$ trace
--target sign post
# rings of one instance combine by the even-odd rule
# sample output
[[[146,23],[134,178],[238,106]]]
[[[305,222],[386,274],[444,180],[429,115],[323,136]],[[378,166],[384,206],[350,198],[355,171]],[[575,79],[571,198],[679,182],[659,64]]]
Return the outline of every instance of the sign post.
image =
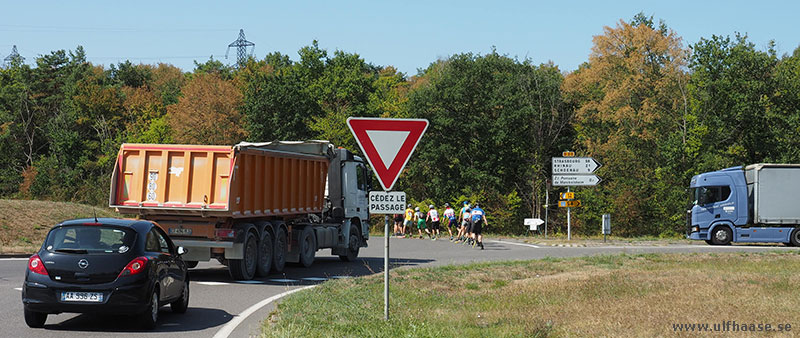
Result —
[[[567,224],[568,240],[571,240],[571,207],[580,207],[580,201],[574,201],[574,194],[570,190],[571,186],[596,186],[602,179],[592,174],[602,165],[592,157],[575,157],[575,152],[571,151],[564,151],[561,157],[552,157],[552,184],[556,186],[567,186],[567,193],[561,196],[563,201],[559,201],[559,207],[567,207]]]
[[[359,146],[378,179],[384,191],[371,191],[369,195],[369,213],[374,214],[386,214],[385,219],[384,295],[384,320],[388,321],[389,317],[389,244],[390,240],[389,227],[389,214],[402,213],[406,204],[406,196],[404,192],[391,192],[393,187],[430,123],[425,119],[401,119],[348,117],[347,123]]]
[[[611,225],[610,214],[603,214],[602,219],[602,232],[604,236],[604,244],[606,241],[606,236],[610,234],[611,234]]]

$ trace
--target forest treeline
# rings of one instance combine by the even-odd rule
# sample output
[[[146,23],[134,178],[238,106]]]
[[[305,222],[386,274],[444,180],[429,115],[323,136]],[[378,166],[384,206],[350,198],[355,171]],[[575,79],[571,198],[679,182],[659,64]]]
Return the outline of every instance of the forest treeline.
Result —
[[[574,233],[599,234],[602,213],[611,213],[615,235],[674,235],[684,231],[688,180],[697,173],[757,162],[800,163],[800,48],[779,57],[773,44],[758,49],[745,35],[710,36],[688,46],[666,25],[638,13],[631,21],[621,20],[594,38],[588,61],[568,73],[552,63],[537,64],[493,52],[483,55],[464,53],[437,60],[411,77],[390,66],[376,66],[354,53],[321,49],[316,41],[300,50],[295,58],[276,52],[233,67],[211,58],[188,73],[168,64],[147,65],[124,62],[105,67],[88,63],[83,48],[37,56],[31,65],[17,60],[0,70],[0,197],[68,201],[106,206],[112,168],[121,142],[231,145],[243,141],[326,139],[352,150],[359,150],[345,123],[348,116],[427,118],[431,124],[394,190],[403,190],[419,205],[480,201],[487,210],[493,232],[523,233],[522,217],[544,217],[546,182],[550,175],[550,158],[568,149],[595,158],[604,165],[596,172],[604,181],[597,187],[575,189],[583,207],[574,211]],[[552,225],[563,231],[565,213],[553,207],[560,187],[552,187],[549,217]]]

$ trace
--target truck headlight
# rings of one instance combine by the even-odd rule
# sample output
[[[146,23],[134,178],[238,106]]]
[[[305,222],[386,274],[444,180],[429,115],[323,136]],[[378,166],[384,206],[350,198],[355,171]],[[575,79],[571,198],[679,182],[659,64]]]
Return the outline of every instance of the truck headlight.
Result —
[[[691,229],[692,232],[699,232],[699,227],[697,226],[693,226]]]

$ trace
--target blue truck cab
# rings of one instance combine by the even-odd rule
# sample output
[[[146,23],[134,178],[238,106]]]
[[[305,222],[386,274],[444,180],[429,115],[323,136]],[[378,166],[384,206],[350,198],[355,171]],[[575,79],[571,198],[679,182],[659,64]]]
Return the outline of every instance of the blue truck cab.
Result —
[[[696,175],[691,179],[690,188],[692,202],[687,214],[687,238],[697,240],[703,240],[712,245],[725,245],[734,242],[767,242],[800,245],[800,231],[796,231],[800,218],[800,189],[800,166],[781,164],[756,164],[745,167],[739,166]]]

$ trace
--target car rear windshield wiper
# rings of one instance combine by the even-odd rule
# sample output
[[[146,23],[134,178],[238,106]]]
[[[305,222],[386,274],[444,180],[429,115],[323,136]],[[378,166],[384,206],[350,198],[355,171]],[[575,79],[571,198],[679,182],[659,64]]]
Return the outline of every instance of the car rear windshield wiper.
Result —
[[[55,252],[72,253],[82,254],[86,254],[89,252],[85,249],[79,249],[63,248],[59,248],[61,249],[56,249]]]

